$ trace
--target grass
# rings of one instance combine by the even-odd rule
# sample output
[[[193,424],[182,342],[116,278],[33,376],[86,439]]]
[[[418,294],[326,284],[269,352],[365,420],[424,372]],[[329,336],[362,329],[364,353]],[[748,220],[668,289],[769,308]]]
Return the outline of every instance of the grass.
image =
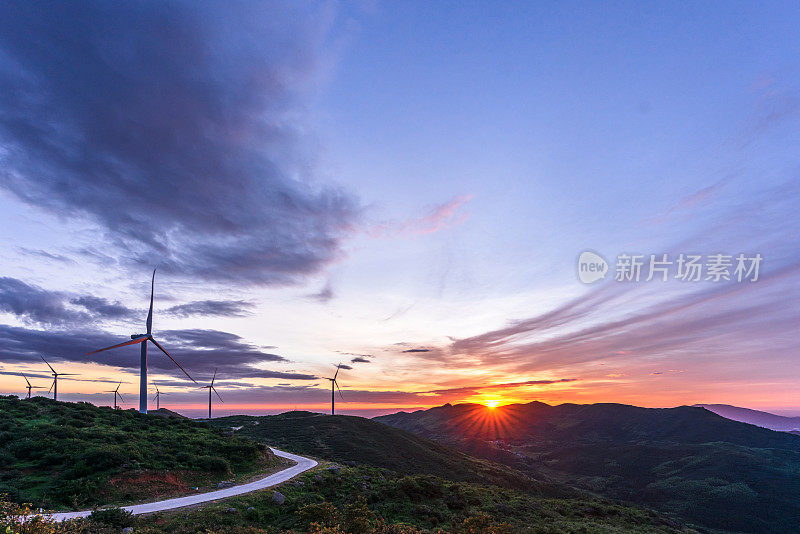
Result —
[[[96,407],[90,404],[58,402],[41,397],[24,400],[9,396],[0,398],[0,491],[16,502],[28,502],[47,509],[69,509],[116,503],[128,503],[150,498],[193,492],[192,488],[209,486],[218,481],[245,476],[277,464],[277,460],[263,444],[229,435],[204,423],[183,419]]]
[[[259,532],[347,532],[360,533],[383,532],[451,532],[492,533],[515,532],[537,534],[592,533],[671,533],[694,532],[652,511],[625,506],[601,499],[584,497],[565,499],[532,494],[508,488],[447,480],[429,475],[404,475],[390,470],[358,465],[335,470],[321,469],[304,474],[278,488],[287,499],[281,506],[272,501],[272,489],[231,499],[199,509],[166,513],[131,519],[129,523],[137,534],[198,534],[210,532],[254,533]],[[102,530],[102,525],[93,525],[88,531]]]

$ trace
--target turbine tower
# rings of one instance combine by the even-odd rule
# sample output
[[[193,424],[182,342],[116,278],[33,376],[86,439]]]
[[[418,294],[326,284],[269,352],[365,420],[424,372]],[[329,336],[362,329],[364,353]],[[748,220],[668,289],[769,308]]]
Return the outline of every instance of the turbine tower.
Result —
[[[151,295],[149,312],[146,321],[146,334],[137,334],[131,335],[131,341],[127,341],[119,344],[89,352],[88,355],[128,345],[141,344],[140,369],[140,375],[139,412],[147,414],[147,341],[151,342],[177,365],[192,382],[197,383],[188,373],[167,351],[162,345],[155,340],[152,334],[153,301],[154,295],[154,281],[156,270],[154,269],[151,282]]]
[[[75,376],[75,373],[57,373],[44,358],[40,355],[41,358],[47,365],[50,369],[54,378],[53,382],[50,387],[48,391],[53,391],[53,400],[57,400],[57,382],[59,376]]]
[[[339,390],[340,396],[343,399],[342,393],[337,380],[337,376],[339,371],[341,367],[341,362],[337,367],[333,378],[325,378],[331,382],[331,415],[335,415],[335,395],[334,386]]]
[[[25,380],[27,384],[26,386],[27,390],[27,394],[26,399],[30,399],[31,397],[31,390],[39,387],[36,387],[32,386],[26,376],[24,374],[22,375]]]
[[[215,369],[214,374],[212,380],[210,384],[205,386],[201,386],[201,389],[208,389],[209,398],[208,401],[209,403],[208,414],[209,421],[212,417],[212,394],[211,396],[212,391],[215,393],[221,402],[225,402],[223,400],[213,385],[216,377],[217,369]]]
[[[118,410],[117,400],[118,396],[121,402],[125,402],[121,395],[120,393],[119,395],[119,388],[121,385],[121,381],[116,388],[115,390],[109,390],[105,392],[108,393],[114,393],[114,410]]]

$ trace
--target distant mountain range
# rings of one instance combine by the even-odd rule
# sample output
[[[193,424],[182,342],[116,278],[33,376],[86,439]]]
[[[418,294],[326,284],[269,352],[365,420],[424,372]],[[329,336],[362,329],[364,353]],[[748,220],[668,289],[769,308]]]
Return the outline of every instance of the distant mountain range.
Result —
[[[710,527],[740,532],[800,533],[800,437],[727,419],[700,407],[649,409],[619,404],[565,405],[552,406],[539,402],[491,408],[474,404],[446,405],[432,409],[377,417],[377,421],[447,444],[473,455],[503,463],[538,478],[547,477],[614,498],[646,504],[687,518]]]
[[[695,407],[701,407],[706,409],[728,419],[762,427],[777,431],[800,433],[800,417],[790,417],[782,416],[766,412],[723,404],[696,404]]]

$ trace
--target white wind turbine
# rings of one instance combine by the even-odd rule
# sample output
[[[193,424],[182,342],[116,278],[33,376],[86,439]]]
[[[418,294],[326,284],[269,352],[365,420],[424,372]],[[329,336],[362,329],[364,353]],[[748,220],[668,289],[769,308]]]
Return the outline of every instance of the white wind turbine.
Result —
[[[174,362],[192,382],[196,382],[188,373],[167,351],[162,345],[155,340],[152,334],[153,303],[154,293],[154,280],[156,271],[154,268],[151,284],[151,295],[149,312],[146,321],[146,334],[137,334],[131,335],[131,341],[129,341],[108,347],[89,352],[88,355],[128,345],[141,344],[140,363],[140,384],[139,401],[140,405],[139,412],[147,414],[147,341],[151,342]]]
[[[45,362],[52,372],[52,375],[54,379],[48,391],[53,391],[53,400],[57,400],[57,382],[59,376],[76,376],[76,373],[57,373],[47,361],[40,355],[41,359]]]

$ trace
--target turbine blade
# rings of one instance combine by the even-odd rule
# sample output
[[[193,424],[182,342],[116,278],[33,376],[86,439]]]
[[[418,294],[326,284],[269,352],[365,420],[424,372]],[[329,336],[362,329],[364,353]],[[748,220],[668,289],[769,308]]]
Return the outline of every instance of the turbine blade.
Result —
[[[41,359],[45,362],[54,374],[56,373],[54,369],[50,365],[43,357],[43,356],[40,355]]]
[[[28,387],[32,387],[29,381],[25,375],[23,373],[23,378],[25,378],[26,382],[28,386]]]
[[[212,378],[211,384],[212,388],[213,386],[217,372],[217,371],[216,367]]]
[[[147,334],[152,334],[152,321],[153,311],[154,289],[154,281],[156,269],[154,269],[151,282],[151,296],[149,312],[147,318],[146,322],[147,330]]]
[[[117,394],[122,402],[125,402],[122,396],[122,395],[117,392]]]
[[[120,382],[114,391],[117,392],[118,392],[118,390],[121,385],[121,380]]]
[[[334,381],[334,383],[340,394],[340,398],[341,396],[342,400],[344,400],[341,389],[340,388],[337,381]]]
[[[177,365],[192,382],[197,383],[179,363],[168,353],[164,347],[159,344],[156,340],[151,337],[149,339],[163,352]]]
[[[341,366],[341,362],[337,367],[335,374],[333,378],[335,380],[337,376]]]
[[[217,396],[218,397],[220,401],[224,403],[224,401],[219,394],[215,388],[211,387],[211,388]]]
[[[119,344],[95,350],[85,354],[90,355],[96,353],[128,345],[137,344],[146,341],[147,336],[141,336],[141,337],[125,342]]]
[[[51,384],[50,388],[48,389],[48,393],[52,391],[53,387],[55,384],[55,379]]]

